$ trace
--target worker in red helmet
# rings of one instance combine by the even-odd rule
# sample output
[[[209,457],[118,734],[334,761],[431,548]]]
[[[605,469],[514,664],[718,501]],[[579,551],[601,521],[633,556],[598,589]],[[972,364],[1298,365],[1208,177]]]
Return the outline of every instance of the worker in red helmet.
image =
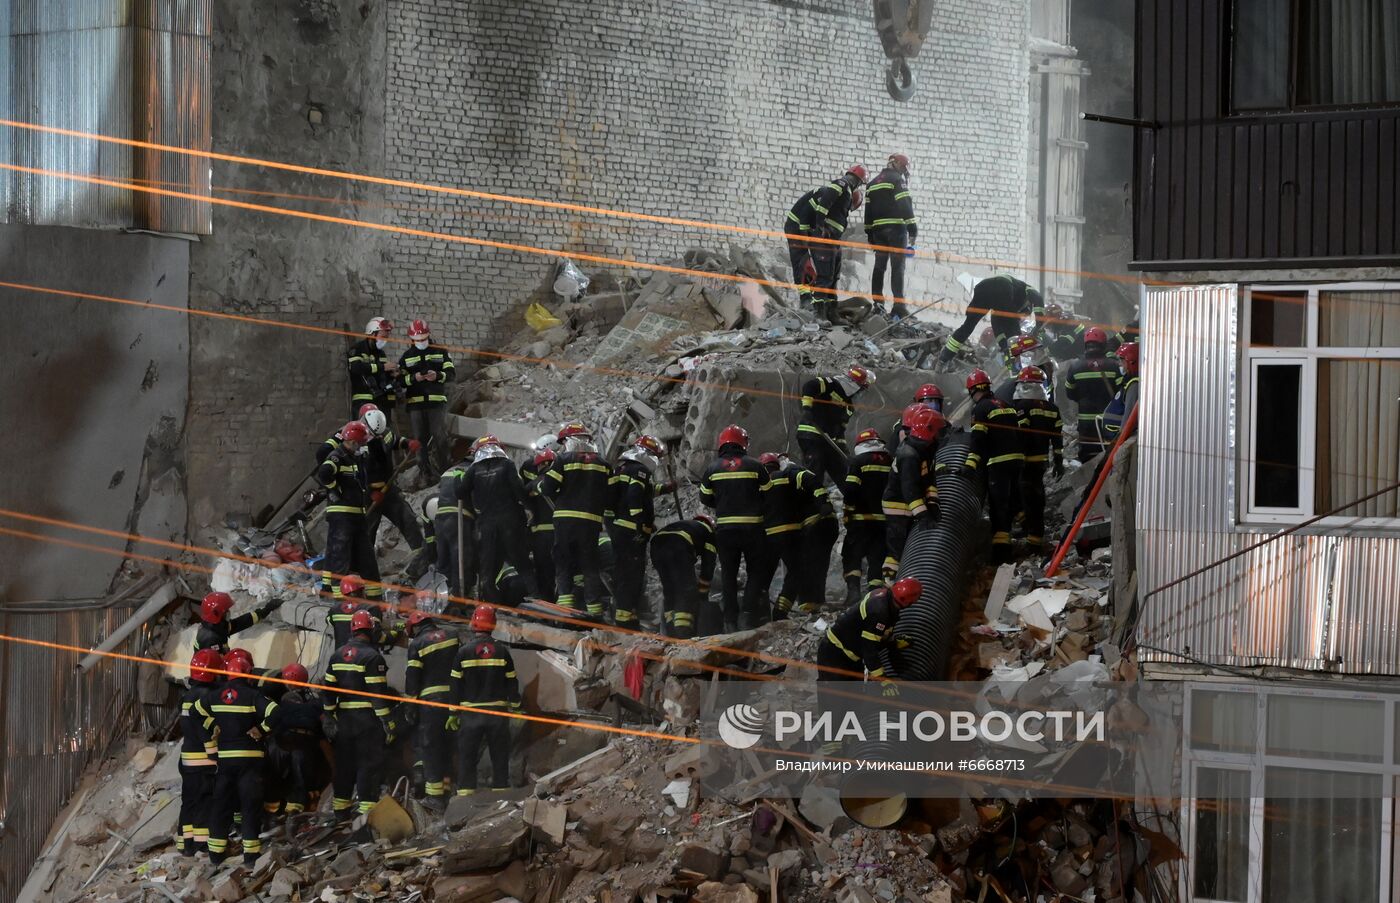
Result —
[[[942,414],[944,407],[944,395],[940,387],[933,383],[926,383],[919,387],[910,405],[905,408],[906,412],[912,409],[914,405],[926,405]],[[890,454],[894,455],[907,435],[907,428],[904,424],[904,412],[893,424],[889,433],[890,437],[889,448]]]
[[[609,498],[609,484],[612,468],[599,451],[586,427],[581,422],[571,421],[560,428],[558,439],[563,449],[538,481],[539,491],[553,506],[554,552],[556,602],[560,607],[585,610],[589,618],[603,620],[606,610],[606,589],[602,580],[599,545]],[[582,578],[582,600],[577,597],[577,578]]]
[[[799,303],[803,308],[811,306],[820,321],[833,321],[835,304],[835,252],[839,247],[822,241],[812,242],[811,238],[824,239],[840,238],[845,229],[854,192],[865,183],[867,174],[863,166],[853,165],[842,176],[804,194],[787,213],[784,228],[789,247],[794,283],[800,284]],[[828,290],[814,294],[812,288],[819,286]],[[826,279],[831,281],[830,287],[825,284]]]
[[[648,542],[655,529],[655,496],[675,489],[675,484],[659,477],[661,461],[668,454],[665,445],[655,436],[642,434],[620,455],[609,481],[609,505],[606,519],[614,553],[612,621],[618,626],[635,627],[638,623],[637,615],[643,606]]]
[[[802,384],[797,440],[802,456],[802,463],[823,484],[828,478],[839,487],[844,479],[848,446],[846,435],[856,396],[877,382],[874,372],[861,365],[851,365],[842,374],[826,377],[813,377]]]
[[[197,706],[207,708],[223,679],[224,659],[215,648],[204,648],[195,652],[191,660],[187,687],[180,700],[181,749],[179,767],[182,782],[179,822],[181,832],[179,846],[180,852],[188,857],[207,850],[210,817],[216,771],[216,742],[203,728],[204,716],[197,711]]]
[[[842,548],[842,567],[847,590],[846,605],[855,604],[867,589],[883,585],[882,566],[886,553],[886,517],[883,507],[883,499],[892,468],[893,457],[876,429],[866,429],[857,436],[854,454],[850,461],[842,491],[845,538]],[[864,580],[861,572],[864,563]]]
[[[1079,442],[1078,461],[1088,462],[1103,452],[1106,446],[1106,438],[1100,431],[1100,419],[1117,393],[1121,383],[1121,376],[1116,360],[1107,357],[1108,336],[1104,329],[1096,326],[1086,329],[1084,336],[1084,356],[1068,365],[1065,378],[1065,395],[1076,404]]]
[[[887,165],[868,186],[865,213],[866,240],[875,248],[871,293],[877,299],[883,298],[886,268],[890,271],[891,288],[894,298],[891,313],[897,319],[909,315],[904,295],[904,274],[906,257],[912,255],[917,237],[917,220],[914,212],[909,182],[911,167],[909,156],[897,153],[890,155]]]
[[[367,813],[380,798],[380,784],[386,749],[394,741],[396,729],[389,700],[382,698],[390,693],[385,659],[375,644],[376,621],[368,612],[360,611],[351,616],[351,638],[334,653],[324,678],[327,689],[323,702],[323,729],[334,745],[335,759],[333,811],[339,821],[353,817],[358,795],[358,812]]]
[[[351,632],[350,623],[356,612],[367,611],[373,616],[377,616],[380,610],[378,605],[369,602],[365,597],[365,582],[358,574],[348,574],[338,581],[335,594],[326,616],[326,621],[331,630],[333,641],[332,649],[338,649],[349,641]]]
[[[460,643],[458,661],[451,673],[453,683],[452,700],[466,711],[451,714],[447,722],[448,731],[459,731],[457,773],[457,795],[470,795],[476,791],[478,784],[478,769],[483,745],[489,752],[492,770],[491,790],[502,791],[511,787],[509,768],[511,742],[509,713],[519,712],[521,707],[517,674],[509,646],[491,636],[497,623],[495,609],[487,605],[478,605],[472,614],[470,635]]]
[[[282,605],[282,599],[274,598],[255,609],[232,618],[227,617],[234,605],[232,597],[227,593],[214,591],[205,595],[200,605],[200,616],[201,624],[196,634],[194,645],[195,650],[212,649],[222,652],[227,651],[229,637],[259,623]]]
[[[228,834],[236,813],[242,814],[239,829],[245,867],[253,867],[261,854],[261,823],[264,816],[263,776],[266,743],[277,704],[258,691],[252,682],[253,668],[250,662],[229,656],[223,664],[230,677],[210,696],[196,703],[194,710],[202,719],[201,726],[205,735],[217,738],[217,765],[208,843],[209,861],[217,866],[227,856]]]
[[[783,581],[770,615],[774,620],[786,618],[792,610],[814,611],[818,607],[811,598],[813,575],[819,571],[824,584],[830,548],[822,559],[820,538],[808,532],[809,527],[825,529],[823,518],[829,518],[831,527],[836,525],[827,491],[812,473],[782,454],[769,452],[761,455],[759,461],[768,472],[769,480],[763,502],[765,537],[767,545],[763,570],[758,577],[761,597],[767,598],[779,562],[784,566]]]
[[[410,347],[401,355],[399,362],[400,378],[404,387],[413,438],[420,442],[419,455],[420,472],[426,480],[442,472],[449,464],[449,441],[444,430],[448,399],[446,385],[455,375],[455,366],[447,350],[431,342],[431,334],[427,323],[421,319],[414,319],[409,330]]]
[[[970,470],[985,469],[988,509],[993,532],[992,545],[992,560],[997,564],[1009,562],[1012,557],[1010,532],[1015,513],[1015,497],[1025,456],[1023,438],[1028,425],[1017,409],[1000,401],[992,391],[988,374],[980,369],[967,376],[966,385],[972,403],[972,441],[963,466]]]
[[[472,459],[463,478],[462,498],[469,507],[476,532],[475,538],[481,584],[480,598],[499,605],[503,600],[497,588],[498,577],[507,564],[518,572],[530,575],[529,534],[526,515],[528,499],[527,490],[518,469],[495,436],[487,435],[478,438],[472,447]]]
[[[397,398],[397,382],[398,363],[385,352],[394,327],[391,321],[381,315],[370,319],[366,325],[363,338],[352,345],[347,355],[347,369],[349,374],[351,397],[351,419],[357,418],[363,404],[373,403],[388,416],[392,414]]]
[[[406,616],[407,631],[411,639],[408,649],[404,688],[406,697],[432,703],[452,703],[452,674],[459,657],[459,639],[457,634],[439,625],[430,613],[413,609]],[[446,727],[451,710],[435,704],[417,706],[417,744],[423,766],[425,806],[438,812],[445,806],[446,786],[445,782],[451,762],[452,741]]]
[[[1040,292],[1024,281],[1007,274],[1000,274],[979,281],[974,288],[964,321],[948,339],[938,358],[938,365],[946,370],[958,353],[963,350],[976,325],[985,316],[990,315],[992,332],[1005,360],[1009,360],[1009,342],[1021,333],[1023,320],[1031,316],[1040,317],[1044,311],[1044,303]]]
[[[895,580],[891,586],[874,588],[856,603],[845,610],[828,629],[819,644],[816,661],[819,681],[860,681],[867,677],[887,684],[895,676],[885,662],[887,652],[896,647],[896,628],[901,612],[919,600],[923,590],[921,582],[911,576]]]
[[[722,429],[717,439],[717,456],[703,474],[700,485],[700,503],[714,510],[716,521],[716,545],[722,585],[723,625],[726,632],[757,626],[765,618],[759,603],[766,589],[760,581],[767,568],[768,547],[764,527],[765,499],[769,489],[769,472],[759,461],[748,455],[749,439],[747,431],[734,423]],[[748,578],[745,585],[741,612],[738,589],[738,570],[742,559]]]
[[[307,669],[297,661],[278,669],[264,669],[255,687],[278,705],[270,720],[271,736],[267,744],[263,776],[264,792],[264,812],[271,814],[280,811],[289,815],[306,811],[312,794],[331,781],[331,769],[320,746],[324,738],[320,722],[322,705],[317,689],[310,686],[297,686],[311,681]]]
[[[1018,375],[1013,406],[1020,416],[1023,427],[1022,448],[1025,455],[1020,477],[1019,508],[1023,511],[1027,545],[1031,554],[1039,554],[1044,548],[1046,490],[1045,479],[1047,463],[1051,461],[1055,478],[1063,476],[1063,426],[1060,412],[1049,399],[1047,387],[1048,376],[1040,367],[1026,366]]]
[[[314,476],[326,494],[326,519],[327,529],[325,553],[321,565],[321,590],[324,597],[337,596],[339,577],[353,572],[363,576],[369,584],[365,597],[372,601],[382,598],[382,587],[378,584],[380,574],[366,515],[371,501],[366,459],[370,435],[368,426],[357,420],[344,425],[338,433],[339,441],[319,463]]]
[[[693,518],[674,521],[658,530],[653,536],[650,545],[651,560],[659,579],[663,596],[662,631],[664,635],[685,639],[718,631],[719,625],[710,618],[706,621],[697,621],[697,614],[712,614],[712,606],[701,604],[707,600],[717,558],[714,517],[707,514],[698,514]]]
[[[936,456],[947,424],[940,412],[925,404],[913,404],[906,409],[903,421],[906,437],[895,452],[882,500],[882,509],[885,514],[886,553],[882,568],[882,577],[891,581],[897,572],[910,531],[918,524],[936,522],[939,515]]]
[[[1116,354],[1120,368],[1120,383],[1117,393],[1106,409],[1101,419],[1101,432],[1106,442],[1112,442],[1116,440],[1126,419],[1137,406],[1140,386],[1139,373],[1139,345],[1135,342],[1125,342],[1118,347]]]
[[[994,386],[995,395],[1004,403],[1010,404],[1015,400],[1017,389],[1020,383],[1017,377],[1026,366],[1034,366],[1044,373],[1047,400],[1054,405],[1055,362],[1048,349],[1035,334],[1022,334],[1011,341],[1008,347],[1008,356],[1012,364],[1011,371],[1013,378],[1002,382]]]
[[[536,596],[552,603],[556,599],[555,586],[553,517],[553,504],[539,492],[539,477],[550,469],[557,456],[553,448],[554,439],[550,436],[550,441],[541,446],[538,442],[533,455],[528,455],[520,465],[519,472],[526,489],[526,514],[530,532],[530,547],[531,563],[536,585]]]

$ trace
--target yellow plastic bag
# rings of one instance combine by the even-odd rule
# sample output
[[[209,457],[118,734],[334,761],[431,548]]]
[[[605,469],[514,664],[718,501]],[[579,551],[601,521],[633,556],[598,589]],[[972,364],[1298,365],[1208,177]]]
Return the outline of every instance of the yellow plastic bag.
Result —
[[[562,325],[562,321],[551,313],[543,306],[537,302],[530,304],[525,314],[526,323],[537,332],[542,332],[553,327]]]

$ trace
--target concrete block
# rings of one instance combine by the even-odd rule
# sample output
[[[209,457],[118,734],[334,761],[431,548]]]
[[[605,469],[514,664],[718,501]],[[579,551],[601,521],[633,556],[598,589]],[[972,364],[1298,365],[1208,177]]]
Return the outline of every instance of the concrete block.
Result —
[[[707,743],[693,743],[667,758],[665,764],[666,775],[670,780],[683,779],[702,780],[716,772],[720,767],[719,750]]]
[[[609,745],[547,774],[538,779],[536,786],[536,793],[548,795],[559,793],[572,787],[587,784],[614,771],[623,764],[623,755],[617,747]]]
[[[678,867],[703,875],[712,880],[717,880],[723,877],[729,868],[730,857],[727,852],[718,851],[699,843],[686,843],[679,848]]]

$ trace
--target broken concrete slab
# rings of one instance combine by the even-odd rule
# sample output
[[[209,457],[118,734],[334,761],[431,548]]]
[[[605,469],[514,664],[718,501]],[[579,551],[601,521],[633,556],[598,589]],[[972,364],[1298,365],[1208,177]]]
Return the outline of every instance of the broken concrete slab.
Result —
[[[446,414],[445,427],[450,436],[472,439],[485,435],[494,435],[505,446],[522,449],[530,449],[542,432],[538,425]]]
[[[469,824],[442,852],[442,869],[445,874],[454,875],[477,870],[501,867],[525,853],[531,829],[525,824],[522,811],[513,807],[505,811],[491,814]]]
[[[567,819],[567,807],[561,804],[535,798],[525,800],[523,815],[524,823],[537,830],[537,836],[545,837],[557,845],[561,845],[564,841]]]
[[[761,897],[748,885],[743,883],[730,885],[715,881],[701,883],[696,889],[693,898],[694,903],[759,903]]]
[[[798,813],[820,830],[827,830],[839,819],[846,816],[840,800],[840,793],[836,788],[809,784],[804,785],[798,805]]]
[[[682,779],[687,780],[703,780],[716,772],[720,765],[719,751],[707,743],[694,743],[666,758],[664,767],[666,776],[672,780]]]
[[[495,878],[491,875],[476,875],[472,876],[455,876],[438,879],[432,886],[435,903],[481,903],[498,900],[500,896],[495,884]]]
[[[622,751],[614,745],[610,744],[601,749],[539,778],[536,783],[536,793],[548,796],[595,780],[614,771],[622,765],[623,761]]]
[[[1015,574],[1015,566],[1011,564],[1002,564],[997,568],[984,610],[984,615],[989,622],[996,622],[1000,617],[1008,596]]]
[[[729,869],[730,857],[728,851],[719,851],[700,843],[692,842],[681,845],[678,854],[677,867],[705,876],[712,880],[720,880]]]

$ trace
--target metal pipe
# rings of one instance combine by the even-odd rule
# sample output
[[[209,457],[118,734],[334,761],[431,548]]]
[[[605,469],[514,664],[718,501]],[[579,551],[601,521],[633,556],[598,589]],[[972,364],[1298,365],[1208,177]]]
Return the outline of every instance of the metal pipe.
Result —
[[[1098,497],[1112,468],[1115,459],[1124,441],[1131,436],[1135,429],[1140,406],[1135,406],[1124,423],[1118,437],[1109,451],[1104,465],[1070,528],[1061,542],[1045,571],[1047,577],[1054,576]]]
[[[1136,118],[1081,112],[1080,116],[1082,120],[1127,126],[1152,130],[1160,129],[1159,123]]]
[[[108,653],[120,646],[130,635],[163,610],[176,599],[177,593],[175,583],[168,580],[158,588],[146,602],[133,615],[120,625],[99,645],[90,653],[78,662],[76,667],[79,672],[87,672]]]

